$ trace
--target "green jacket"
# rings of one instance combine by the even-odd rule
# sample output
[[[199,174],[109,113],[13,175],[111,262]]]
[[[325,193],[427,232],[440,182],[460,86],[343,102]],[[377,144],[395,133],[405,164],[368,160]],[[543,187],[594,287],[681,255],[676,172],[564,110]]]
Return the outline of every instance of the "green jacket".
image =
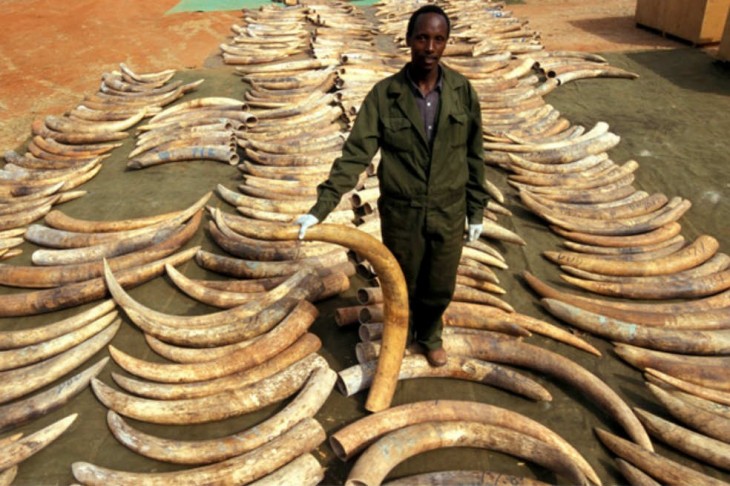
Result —
[[[378,169],[381,198],[405,201],[418,201],[430,207],[453,206],[454,199],[464,194],[466,214],[470,224],[481,224],[488,195],[485,188],[481,121],[481,115],[477,94],[464,76],[442,65],[443,81],[435,138],[430,149],[413,92],[405,73],[405,67],[395,74],[377,83],[365,98],[341,155],[333,164],[328,179],[318,186],[318,200],[309,212],[322,222],[335,207],[343,195],[354,187],[360,174],[370,163],[377,150],[381,149],[381,159]]]

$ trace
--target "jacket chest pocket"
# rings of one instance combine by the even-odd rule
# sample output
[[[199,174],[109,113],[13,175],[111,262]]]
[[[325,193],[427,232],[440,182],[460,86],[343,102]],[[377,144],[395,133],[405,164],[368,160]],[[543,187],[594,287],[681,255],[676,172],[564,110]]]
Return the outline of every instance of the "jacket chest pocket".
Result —
[[[410,150],[413,144],[411,123],[406,117],[387,117],[383,119],[384,130],[383,128],[383,145],[388,149],[394,151],[403,151]]]
[[[458,147],[466,145],[468,137],[468,116],[464,113],[452,113],[448,115],[448,125],[447,129],[449,142],[452,147]]]

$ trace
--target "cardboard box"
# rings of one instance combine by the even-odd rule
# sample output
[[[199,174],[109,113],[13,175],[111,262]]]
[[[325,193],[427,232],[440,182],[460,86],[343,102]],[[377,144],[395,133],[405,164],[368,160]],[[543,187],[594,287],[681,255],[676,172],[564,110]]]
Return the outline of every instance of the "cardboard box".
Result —
[[[637,5],[635,19],[638,24],[659,30],[664,34],[672,35],[698,45],[716,43],[721,40],[725,23],[730,7],[730,0],[637,0]]]
[[[718,51],[718,58],[725,61],[730,61],[730,11],[728,14],[725,25],[723,37],[722,37]]]

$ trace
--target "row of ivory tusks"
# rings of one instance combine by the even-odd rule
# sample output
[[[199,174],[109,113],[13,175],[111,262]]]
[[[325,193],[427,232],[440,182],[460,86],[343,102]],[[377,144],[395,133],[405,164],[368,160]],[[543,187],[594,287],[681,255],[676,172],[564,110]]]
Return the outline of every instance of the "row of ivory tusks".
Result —
[[[251,159],[240,166],[241,170],[247,175],[243,185],[239,187],[246,198],[236,198],[236,205],[243,216],[261,219],[276,219],[274,215],[284,214],[286,218],[291,219],[291,215],[284,209],[292,206],[297,208],[294,214],[306,211],[294,203],[281,203],[260,207],[261,201],[251,204],[250,198],[262,199],[262,194],[270,195],[275,184],[276,177],[272,177],[272,172],[266,173],[266,169],[287,168],[287,161],[301,165],[293,166],[298,188],[305,185],[300,182],[311,182],[317,178],[321,179],[326,171],[316,169],[327,167],[322,163],[314,163],[315,157],[306,155],[306,149],[310,149],[316,154],[324,152],[335,153],[341,147],[342,137],[338,131],[328,128],[333,125],[332,120],[355,113],[359,104],[352,101],[361,98],[371,81],[363,77],[362,69],[342,69],[337,73],[329,66],[321,69],[321,77],[307,76],[302,76],[303,80],[297,88],[289,87],[281,89],[281,84],[277,85],[277,81],[272,81],[272,76],[260,76],[256,78],[255,72],[261,69],[253,69],[254,72],[245,72],[246,68],[239,68],[239,72],[245,75],[252,87],[251,92],[256,94],[247,96],[246,103],[255,108],[242,116],[238,113],[242,105],[234,100],[229,99],[210,106],[195,106],[210,111],[199,116],[204,119],[206,115],[218,116],[227,114],[232,116],[224,116],[223,127],[235,134],[237,143],[242,146]],[[511,118],[505,116],[489,117],[489,106],[502,107],[509,104],[503,99],[491,99],[487,96],[482,98],[485,117],[485,138],[491,143],[503,143],[508,142],[520,145],[534,145],[534,141],[546,132],[554,132],[546,143],[558,144],[562,141],[567,141],[586,137],[574,128],[561,130],[557,129],[565,122],[554,116],[556,110],[534,101],[557,84],[546,81],[539,86],[525,89],[531,82],[534,86],[534,79],[527,79],[522,82],[516,80],[522,76],[527,62],[513,62],[508,58],[500,60],[484,60],[491,64],[489,69],[485,70],[482,63],[476,71],[489,71],[498,73],[494,76],[483,76],[484,81],[476,78],[474,82],[477,87],[483,86],[498,87],[508,90],[513,90],[512,96],[520,90],[521,111]],[[165,138],[165,124],[176,128],[179,123],[179,117],[173,112],[152,121],[146,129],[153,136],[147,136],[144,140],[144,145],[137,143],[141,146],[140,153],[148,151],[152,152],[167,149]],[[469,267],[478,269],[488,276],[485,280],[476,280],[468,275],[470,285],[477,285],[483,288],[485,284],[496,284],[496,275],[485,265],[489,265],[506,268],[499,263],[505,261],[492,247],[475,249],[481,253],[476,253],[474,261],[481,264],[464,265],[466,273],[473,273]],[[219,237],[215,241],[225,242],[223,248],[235,248],[240,251],[249,252],[252,246],[251,242],[240,242],[240,237],[222,222],[223,218],[217,218],[215,225],[211,224],[211,228],[217,228]],[[333,33],[331,28],[327,32],[320,28],[313,43],[316,52],[317,42],[321,45],[322,58],[341,59],[339,55],[331,55],[338,50],[331,47],[332,42],[326,43],[328,35]],[[296,127],[305,121],[309,129],[307,133],[311,135],[312,131],[311,127],[322,126],[321,136],[309,136],[309,143],[297,144],[294,157],[290,148],[293,143],[293,139],[302,134],[301,129],[298,133]],[[347,87],[339,97],[340,105],[330,106],[325,109],[319,106],[320,100],[331,105],[331,97],[327,97],[325,91],[335,84]],[[355,207],[364,207],[373,200],[373,190],[376,186],[371,183],[375,178],[370,177],[363,180],[362,184],[364,197],[358,196],[360,202]],[[300,90],[296,95],[300,96],[300,102],[292,106],[290,102],[285,103],[276,99],[276,89]],[[301,196],[290,183],[275,187],[280,190],[275,192],[296,196],[282,199],[289,201],[295,201]],[[304,254],[311,254],[312,258],[326,253],[318,253],[323,251],[311,244],[311,248],[296,248],[298,258],[307,258]],[[373,57],[363,54],[351,53],[348,48],[349,62],[363,62],[371,63]],[[445,62],[452,62],[456,68],[467,72],[468,64],[459,61],[458,57],[447,57]],[[506,314],[511,310],[505,302],[498,299],[489,301],[492,306],[496,305],[499,310]],[[478,297],[467,297],[465,302],[482,302],[486,296],[493,297],[485,292],[481,292]],[[368,215],[373,222],[374,210],[365,208],[361,216],[365,223]],[[122,87],[110,78],[105,80],[105,85],[112,90]],[[518,134],[514,131],[498,132],[501,128],[515,126],[518,122],[521,130]],[[492,194],[494,198],[503,201],[503,198],[496,188],[492,188]],[[287,91],[287,102],[295,97],[294,93]],[[550,145],[546,150],[557,150],[566,148]],[[319,108],[318,116],[309,116],[312,110]],[[390,68],[383,68],[382,73],[392,72],[393,63]],[[279,139],[277,144],[277,136],[288,132],[288,136],[283,136],[284,140]],[[489,291],[502,293],[491,286]],[[199,126],[205,126],[214,124],[201,122]],[[270,120],[268,124],[269,129],[267,134],[267,112]],[[251,174],[254,170],[260,170],[259,175]],[[497,211],[504,210],[502,206],[495,206]],[[494,214],[488,213],[484,216],[495,218]],[[320,23],[323,17],[320,13],[317,18]],[[197,140],[203,136],[190,135]],[[337,18],[333,16],[333,23],[337,24]],[[277,127],[275,132],[271,135],[271,129]],[[352,42],[348,42],[348,46],[356,45]],[[300,88],[306,88],[314,86],[311,90]],[[228,113],[222,113],[211,114],[219,111]],[[215,152],[209,151],[214,155],[209,158],[214,158]],[[502,62],[502,66],[497,66],[498,62]],[[573,146],[570,142],[564,146]],[[352,211],[349,207],[343,211]],[[369,228],[378,228],[371,224]],[[79,466],[78,470],[83,470],[83,466]],[[371,66],[364,66],[372,71]],[[364,193],[369,189],[371,190],[369,194]],[[509,80],[505,82],[500,76]],[[533,123],[525,122],[534,119]],[[496,114],[501,112],[495,108]],[[254,163],[258,163],[260,167],[256,167]],[[207,295],[204,291],[199,295]],[[95,390],[102,388],[100,384]],[[181,110],[177,115],[183,115]],[[186,115],[191,115],[187,109]],[[287,124],[287,118],[292,120]],[[257,178],[270,180],[255,180]],[[351,108],[345,110],[346,105]],[[288,126],[289,130],[282,130]],[[221,135],[220,140],[226,138]],[[265,163],[272,162],[271,166]],[[532,126],[537,127],[531,131]],[[530,67],[535,67],[533,62]],[[497,153],[498,149],[491,152]],[[281,169],[277,174],[282,174]],[[168,272],[173,268],[168,267]],[[191,128],[190,133],[195,132]],[[324,260],[330,263],[332,260]],[[325,21],[322,26],[327,25]],[[396,62],[401,63],[402,59]],[[159,142],[156,146],[154,142]],[[310,179],[305,178],[310,175]],[[183,129],[188,127],[179,127]],[[519,183],[523,181],[514,181]]]

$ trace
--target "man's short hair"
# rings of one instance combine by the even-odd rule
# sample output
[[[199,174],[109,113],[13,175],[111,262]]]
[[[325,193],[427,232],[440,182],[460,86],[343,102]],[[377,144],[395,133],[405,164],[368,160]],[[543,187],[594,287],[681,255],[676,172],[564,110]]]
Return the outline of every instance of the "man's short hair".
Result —
[[[407,29],[406,38],[410,38],[413,34],[415,27],[416,22],[418,17],[423,14],[433,13],[441,16],[445,19],[447,27],[447,36],[451,35],[450,34],[450,20],[448,16],[443,9],[435,5],[429,4],[421,7],[414,12],[411,16],[408,22]]]

